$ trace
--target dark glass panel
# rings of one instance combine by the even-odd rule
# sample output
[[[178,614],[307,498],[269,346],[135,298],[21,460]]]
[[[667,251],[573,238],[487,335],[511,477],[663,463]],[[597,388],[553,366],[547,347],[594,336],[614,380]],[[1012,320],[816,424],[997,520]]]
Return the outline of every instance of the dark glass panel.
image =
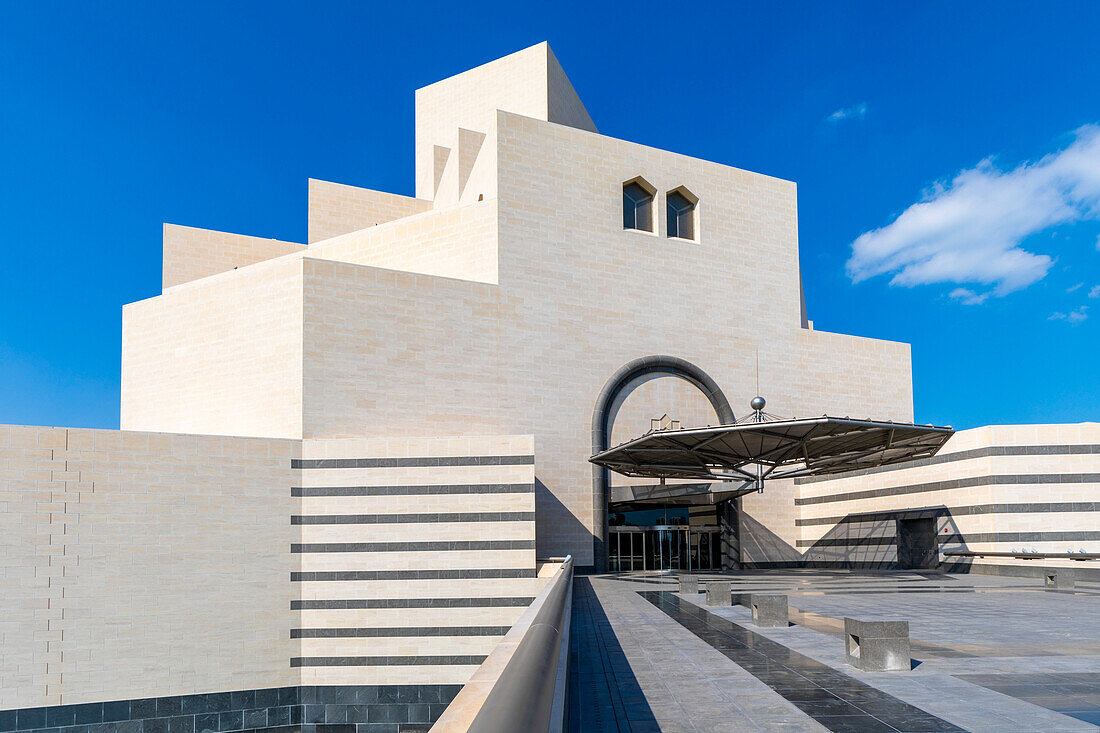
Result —
[[[652,195],[636,182],[631,182],[623,186],[623,206],[624,228],[652,231]]]
[[[640,202],[637,208],[637,229],[648,231],[653,231],[652,220],[652,196]]]
[[[689,239],[693,239],[693,213],[694,205],[684,196],[678,192],[671,192],[666,196],[668,227],[668,236]]]
[[[693,210],[689,208],[680,212],[679,217],[678,236],[685,239],[693,239]]]
[[[635,228],[636,215],[636,205],[627,188],[624,186],[623,197],[623,225],[624,229],[631,229]]]

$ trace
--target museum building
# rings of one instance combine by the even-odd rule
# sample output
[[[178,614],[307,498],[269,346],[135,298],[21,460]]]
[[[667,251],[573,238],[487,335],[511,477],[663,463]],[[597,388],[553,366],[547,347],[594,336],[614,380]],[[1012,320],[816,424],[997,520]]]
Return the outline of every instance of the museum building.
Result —
[[[306,244],[165,224],[161,295],[124,306],[120,430],[0,426],[0,731],[54,729],[83,733],[108,722],[125,730],[233,730],[332,725],[425,726],[436,720],[569,555],[578,572],[745,569],[778,567],[935,568],[1033,575],[1058,566],[1087,571],[1100,548],[1100,424],[993,426],[954,433],[912,461],[761,481],[620,475],[589,459],[646,436],[741,423],[755,414],[771,420],[842,416],[901,426],[914,421],[910,345],[815,330],[801,290],[795,183],[601,135],[545,42],[416,91],[415,197],[310,179]],[[767,414],[749,405],[758,394],[767,397]]]

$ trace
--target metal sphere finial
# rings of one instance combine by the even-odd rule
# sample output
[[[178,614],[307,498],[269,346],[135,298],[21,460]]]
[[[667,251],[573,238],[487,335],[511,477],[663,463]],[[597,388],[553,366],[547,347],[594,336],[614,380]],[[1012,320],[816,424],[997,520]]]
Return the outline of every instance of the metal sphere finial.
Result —
[[[766,400],[760,396],[756,396],[751,400],[750,404],[751,408],[755,411],[759,411],[763,410],[766,404]]]

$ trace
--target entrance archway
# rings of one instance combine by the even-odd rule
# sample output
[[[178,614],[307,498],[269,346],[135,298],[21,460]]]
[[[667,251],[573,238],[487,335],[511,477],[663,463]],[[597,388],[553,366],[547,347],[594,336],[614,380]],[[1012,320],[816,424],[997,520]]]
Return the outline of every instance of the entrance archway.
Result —
[[[672,376],[685,380],[697,387],[709,400],[721,424],[733,424],[736,419],[727,399],[715,381],[699,367],[681,358],[667,355],[654,355],[636,359],[622,366],[605,384],[595,404],[592,427],[592,455],[606,451],[617,411],[629,393],[641,383],[657,377]],[[593,502],[595,535],[594,540],[594,560],[596,572],[606,572],[606,547],[608,535],[607,512],[607,497],[610,480],[608,469],[593,465]]]

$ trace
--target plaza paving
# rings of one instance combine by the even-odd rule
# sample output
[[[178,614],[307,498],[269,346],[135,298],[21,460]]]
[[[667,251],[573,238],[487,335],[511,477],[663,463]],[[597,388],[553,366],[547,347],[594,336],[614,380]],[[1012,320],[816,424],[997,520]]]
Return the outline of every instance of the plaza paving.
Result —
[[[701,578],[733,581],[734,606],[706,607],[704,594],[681,598],[675,575],[647,573],[578,577],[575,581],[571,645],[570,730],[575,731],[918,731],[1096,731],[1100,723],[1100,583],[1078,582],[1075,591],[1047,590],[1039,579],[937,573],[794,570],[699,574]],[[910,672],[864,672],[845,663],[842,617],[893,617],[909,621],[913,660]],[[736,593],[788,594],[792,624],[786,628],[756,628]]]

